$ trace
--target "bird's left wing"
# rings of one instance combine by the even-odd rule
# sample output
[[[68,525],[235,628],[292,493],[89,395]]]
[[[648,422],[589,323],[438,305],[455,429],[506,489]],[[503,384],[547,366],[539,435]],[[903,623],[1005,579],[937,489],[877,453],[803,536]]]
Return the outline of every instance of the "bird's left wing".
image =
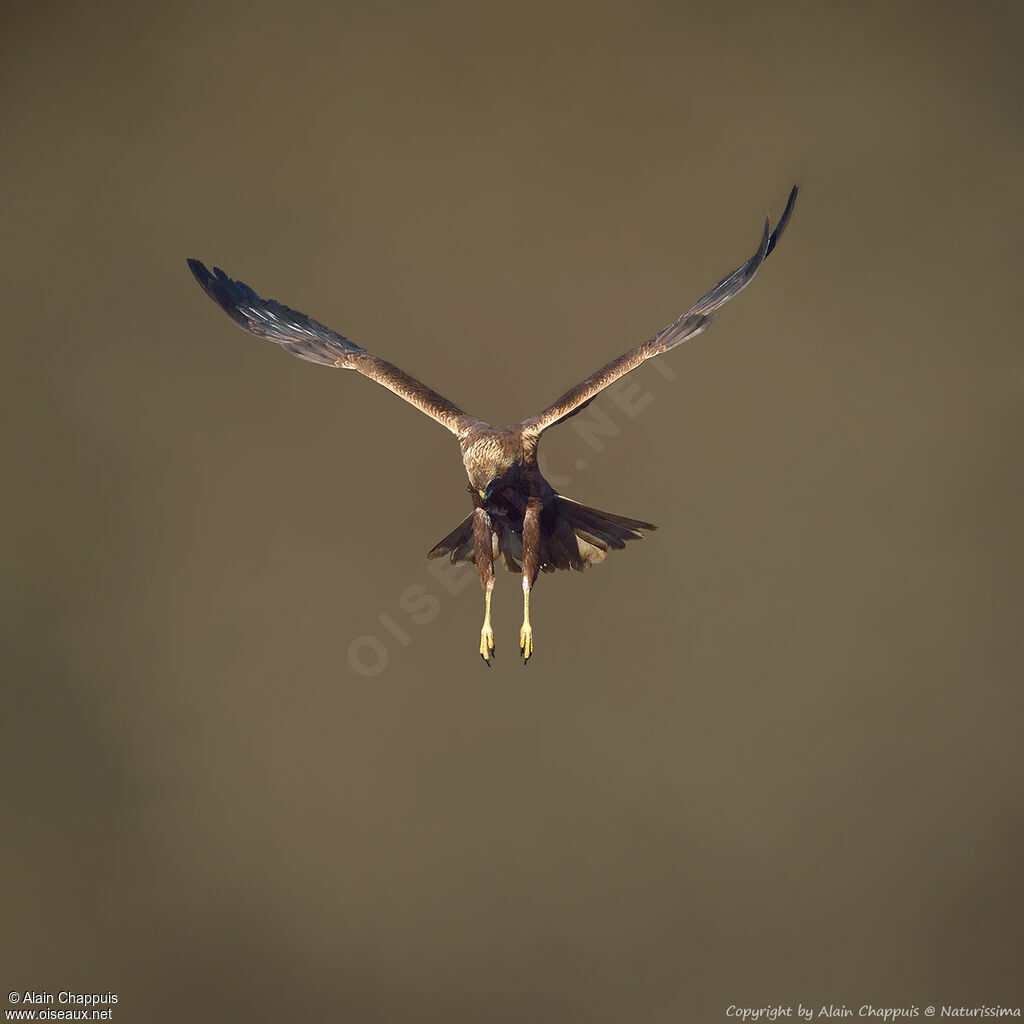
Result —
[[[740,292],[754,277],[767,256],[771,253],[786,227],[799,189],[793,187],[784,211],[773,231],[767,219],[760,244],[751,258],[721,281],[684,314],[653,337],[602,368],[562,396],[544,411],[520,424],[524,432],[535,435],[580,411],[604,389],[651,357],[661,354],[704,331],[714,319],[715,311]]]
[[[273,300],[263,299],[244,283],[232,279],[216,266],[212,273],[198,260],[188,259],[189,267],[203,289],[240,327],[257,336],[274,342],[300,358],[329,367],[353,369],[376,381],[415,406],[458,436],[477,421],[452,403],[394,365],[374,355],[308,316]]]

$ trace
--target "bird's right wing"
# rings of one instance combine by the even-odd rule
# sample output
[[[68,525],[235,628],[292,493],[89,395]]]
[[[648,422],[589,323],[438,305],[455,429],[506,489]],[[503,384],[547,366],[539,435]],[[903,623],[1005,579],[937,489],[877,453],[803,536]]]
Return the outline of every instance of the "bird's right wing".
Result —
[[[773,250],[788,223],[799,189],[793,187],[785,208],[774,231],[766,220],[761,242],[751,258],[717,284],[688,311],[649,340],[637,346],[593,374],[536,416],[521,423],[524,432],[535,435],[580,411],[604,389],[651,357],[661,354],[704,331],[714,319],[715,311],[736,295],[750,283],[766,258]]]
[[[383,385],[459,436],[479,421],[394,365],[374,355],[306,315],[273,300],[263,299],[244,283],[232,279],[216,266],[212,273],[198,260],[188,259],[189,267],[204,291],[243,329],[257,336],[274,342],[300,358],[331,367],[354,369]]]

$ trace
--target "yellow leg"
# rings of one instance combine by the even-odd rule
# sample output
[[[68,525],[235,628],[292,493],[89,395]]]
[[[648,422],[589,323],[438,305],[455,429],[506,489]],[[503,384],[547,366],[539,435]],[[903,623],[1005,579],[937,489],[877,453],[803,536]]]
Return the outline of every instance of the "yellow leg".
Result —
[[[525,665],[533,652],[533,638],[532,629],[529,619],[529,606],[530,588],[528,580],[524,575],[523,581],[524,603],[524,619],[520,635],[520,644],[521,654]]]
[[[490,667],[490,659],[493,655],[495,645],[490,619],[490,610],[492,590],[489,586],[485,592],[485,616],[481,634],[479,653],[486,664]]]

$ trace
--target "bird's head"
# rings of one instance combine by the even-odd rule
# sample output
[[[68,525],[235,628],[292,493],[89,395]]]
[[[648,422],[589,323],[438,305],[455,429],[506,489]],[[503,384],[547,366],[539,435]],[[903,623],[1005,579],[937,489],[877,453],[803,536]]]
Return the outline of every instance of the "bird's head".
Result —
[[[506,471],[499,470],[495,474],[493,466],[491,469],[470,475],[470,492],[475,491],[483,502],[487,504],[495,490],[508,475]]]
[[[522,470],[522,464],[518,461],[499,459],[473,465],[469,469],[469,491],[477,494],[485,506],[489,504],[494,493],[507,486],[514,486],[517,478]]]

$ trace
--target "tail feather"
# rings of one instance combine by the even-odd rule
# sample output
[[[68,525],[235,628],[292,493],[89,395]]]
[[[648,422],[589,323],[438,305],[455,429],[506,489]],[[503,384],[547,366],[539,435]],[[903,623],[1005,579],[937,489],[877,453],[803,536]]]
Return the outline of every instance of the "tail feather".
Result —
[[[579,566],[572,564],[572,568],[586,569],[589,565],[605,560],[609,548],[623,549],[627,541],[643,538],[643,531],[654,531],[656,526],[646,522],[598,510],[559,495],[555,500],[560,519],[570,525],[577,539]]]
[[[518,573],[522,571],[523,550],[522,545],[522,537],[509,530],[502,530],[497,536],[496,541],[506,568],[510,571]]]
[[[471,512],[450,534],[436,545],[427,555],[428,559],[433,559],[441,556],[450,553],[452,565],[464,561],[474,561],[473,513]]]
[[[542,525],[541,535],[540,568],[546,572],[552,572],[558,569],[576,569],[582,571],[587,565],[582,559],[580,547],[572,525],[559,506],[559,499],[555,498],[556,513],[552,531],[546,536]]]

